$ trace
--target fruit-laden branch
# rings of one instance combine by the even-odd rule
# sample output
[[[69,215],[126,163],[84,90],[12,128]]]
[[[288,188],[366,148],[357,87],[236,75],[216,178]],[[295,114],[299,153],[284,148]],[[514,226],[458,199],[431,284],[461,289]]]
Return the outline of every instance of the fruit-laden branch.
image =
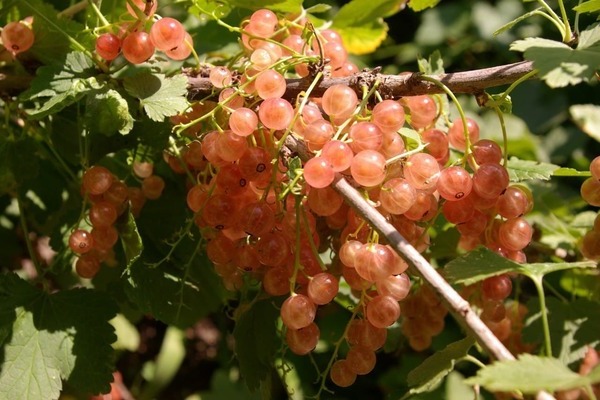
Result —
[[[321,96],[326,89],[336,84],[344,84],[354,89],[358,95],[362,95],[363,85],[369,86],[376,81],[381,82],[378,89],[383,98],[397,99],[404,96],[409,96],[442,93],[442,89],[431,82],[423,79],[421,73],[408,73],[397,75],[384,75],[373,70],[358,73],[349,77],[323,79],[311,92],[312,96]],[[433,75],[431,77],[447,86],[454,93],[466,93],[477,94],[488,88],[510,84],[525,75],[533,71],[533,63],[528,61],[521,62],[493,67],[468,71]],[[189,76],[189,100],[197,100],[211,95],[214,89],[208,78],[200,76]],[[313,81],[309,78],[303,79],[288,79],[286,91],[284,97],[288,99],[294,99],[302,92],[306,91]]]
[[[357,213],[361,216],[381,235],[386,239],[392,248],[406,260],[411,267],[412,271],[424,279],[435,291],[441,297],[442,301],[456,319],[477,341],[488,353],[498,360],[514,360],[515,358],[512,354],[491,331],[479,317],[470,306],[421,254],[403,237],[394,226],[371,205],[362,196],[341,174],[337,173],[332,186]],[[305,161],[311,157],[304,144],[289,136],[285,143],[287,148],[296,153]],[[536,397],[537,400],[548,400],[555,398],[546,392],[539,392]]]

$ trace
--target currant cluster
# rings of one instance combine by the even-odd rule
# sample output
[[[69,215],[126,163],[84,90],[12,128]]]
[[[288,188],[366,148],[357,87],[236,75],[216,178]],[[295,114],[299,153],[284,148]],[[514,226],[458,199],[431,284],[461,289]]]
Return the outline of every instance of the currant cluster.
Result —
[[[172,18],[160,18],[154,14],[158,5],[158,0],[132,0],[137,8],[132,8],[127,1],[127,10],[136,20],[121,25],[118,33],[104,33],[97,37],[96,44],[96,53],[106,61],[111,61],[115,59],[122,53],[124,58],[132,64],[140,64],[151,58],[156,50],[162,51],[165,55],[174,60],[183,60],[190,56],[193,48],[193,40],[180,22]]]
[[[589,204],[596,207],[600,207],[600,155],[592,160],[589,168],[592,176],[584,181],[580,190],[581,197]],[[580,249],[583,256],[591,260],[600,260],[600,215],[598,215],[595,220],[592,229],[586,233],[582,239],[580,246]]]
[[[82,178],[82,192],[90,204],[87,217],[91,230],[79,228],[72,231],[68,241],[70,249],[79,256],[75,264],[76,271],[81,278],[91,279],[97,274],[103,262],[110,266],[115,264],[114,246],[118,241],[119,233],[115,226],[116,220],[129,209],[134,216],[138,216],[146,200],[159,198],[165,186],[163,179],[153,174],[153,165],[149,163],[142,163],[134,162],[133,167],[134,172],[139,178],[143,179],[141,187],[129,187],[110,172],[107,168],[97,165],[86,170]]]
[[[448,312],[437,295],[429,286],[422,285],[416,290],[412,292],[402,303],[403,316],[401,330],[408,340],[409,346],[416,351],[423,351],[429,348],[433,337],[439,334],[443,331],[445,324],[444,320]]]
[[[1,45],[12,54],[13,57],[20,53],[27,51],[32,47],[35,39],[34,33],[32,28],[33,18],[29,17],[23,20],[11,22],[3,27],[0,36],[2,41]]]
[[[219,92],[219,102],[202,101],[192,105],[187,113],[171,119],[181,134],[178,148],[167,151],[165,159],[174,171],[190,177],[187,205],[195,213],[194,220],[207,243],[206,252],[228,290],[237,290],[257,282],[267,296],[286,296],[281,308],[285,339],[290,351],[302,355],[313,351],[320,337],[316,319],[318,307],[334,301],[342,278],[351,288],[358,304],[344,336],[350,351],[337,356],[328,373],[337,386],[349,386],[358,375],[367,373],[375,366],[375,351],[385,343],[386,329],[400,319],[402,302],[405,312],[402,329],[415,351],[428,348],[432,337],[443,329],[446,310],[431,290],[423,285],[411,295],[406,263],[343,199],[332,187],[338,173],[345,177],[422,253],[429,247],[428,228],[441,213],[462,234],[460,245],[467,251],[481,244],[513,260],[525,262],[524,248],[531,240],[533,229],[523,217],[533,206],[531,194],[525,186],[509,186],[509,177],[501,149],[494,141],[479,138],[479,126],[473,119],[457,119],[448,124],[438,120],[442,113],[434,96],[410,96],[397,101],[376,96],[373,89],[360,99],[354,89],[342,84],[332,85],[320,96],[303,95],[294,100],[286,98],[286,75],[293,74],[309,78],[315,75],[346,76],[358,70],[349,60],[340,37],[333,29],[317,30],[301,18],[293,20],[280,19],[270,10],[258,10],[240,28],[242,49],[236,65],[212,66],[201,72]],[[485,315],[494,314],[487,322],[505,327],[508,320],[501,310],[512,286],[499,295],[497,284],[511,285],[509,277],[484,282],[486,296],[490,296]],[[285,152],[284,143],[289,137],[304,144],[311,156],[301,160]],[[418,144],[398,132],[406,127],[419,135]],[[329,249],[333,255],[331,262],[324,262],[319,255]]]

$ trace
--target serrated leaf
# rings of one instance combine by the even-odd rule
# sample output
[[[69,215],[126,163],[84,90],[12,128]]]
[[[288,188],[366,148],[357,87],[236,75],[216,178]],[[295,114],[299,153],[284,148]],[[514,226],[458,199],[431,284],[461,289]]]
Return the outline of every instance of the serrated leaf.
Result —
[[[513,182],[519,182],[527,180],[536,179],[549,180],[553,173],[555,171],[561,167],[553,164],[536,161],[526,160],[521,160],[515,157],[511,157],[508,161],[507,169],[509,174],[510,180]]]
[[[553,176],[563,176],[567,177],[571,176],[576,177],[574,176],[581,177],[587,177],[591,176],[591,175],[590,171],[579,171],[573,168],[572,168],[563,167],[559,168],[553,172]]]
[[[127,212],[125,220],[121,221],[121,220],[116,224],[124,251],[126,260],[126,269],[129,269],[142,253],[143,247],[143,243],[138,231],[134,216],[130,212]]]
[[[517,360],[511,360],[499,361],[480,369],[475,377],[468,378],[465,382],[471,385],[480,385],[492,392],[501,391],[512,392],[519,391],[525,394],[533,394],[544,390],[549,392],[572,389],[592,384],[600,380],[600,376],[582,376],[572,371],[558,360],[553,358],[535,356],[528,354],[521,354]]]
[[[524,52],[524,57],[534,63],[534,67],[539,70],[541,78],[551,87],[562,87],[591,81],[600,63],[600,37],[600,28],[597,24],[595,27],[581,32],[579,43],[576,50],[561,42],[540,38],[529,38],[513,42],[510,47],[511,50]]]
[[[169,117],[183,112],[188,106],[186,95],[187,93],[187,78],[183,75],[177,75],[173,77],[167,77],[163,74],[142,73],[134,76],[125,78],[124,83],[125,90],[132,96],[139,99],[149,118],[155,121],[162,121],[165,117]]]
[[[276,326],[276,322],[279,315],[279,310],[275,308],[271,300],[264,300],[253,304],[251,308],[242,313],[237,321],[233,333],[235,340],[235,350],[240,366],[240,372],[250,390],[254,391],[259,388],[261,381],[265,380],[273,368],[273,359],[279,347]]]
[[[133,127],[134,122],[129,110],[127,101],[116,90],[110,89],[109,90],[87,95],[86,118],[86,127],[93,133],[99,133],[108,136],[112,136],[116,131],[124,135],[129,133]]]
[[[469,350],[475,342],[471,336],[448,345],[442,350],[435,353],[426,359],[418,366],[407,375],[407,384],[411,386],[410,393],[415,394],[429,391],[437,386],[443,378],[447,376],[454,368],[455,362],[467,355]]]
[[[30,88],[19,97],[23,100],[31,100],[40,101],[44,98],[51,97],[39,108],[28,113],[32,118],[39,119],[51,114],[58,112],[81,99],[89,92],[100,89],[102,86],[95,77],[96,73],[92,60],[84,54],[79,52],[73,52],[68,54],[60,64],[46,66],[39,68]]]
[[[554,263],[543,263],[519,264],[501,256],[498,254],[484,247],[479,247],[474,250],[464,255],[449,262],[444,269],[444,275],[449,283],[458,283],[469,285],[493,276],[508,273],[518,273],[526,275],[530,277],[542,277],[549,273],[561,270],[580,268],[594,268],[596,264],[592,262]]]
[[[582,104],[580,105],[572,105],[569,109],[571,116],[580,129],[596,140],[600,142],[600,106],[592,104]]]
[[[0,398],[13,399],[58,399],[64,379],[77,390],[90,393],[104,393],[109,391],[112,378],[112,349],[110,345],[116,338],[113,328],[108,322],[116,313],[116,306],[107,296],[90,289],[73,289],[50,294],[38,290],[13,274],[0,275],[0,339],[4,354],[3,364],[0,370]]]
[[[356,54],[364,54],[369,53],[375,50],[387,36],[388,26],[382,19],[385,17],[390,16],[401,10],[404,5],[404,0],[353,0],[340,8],[339,12],[333,17],[332,27],[336,29],[342,37],[345,46],[349,53]]]
[[[439,2],[441,0],[409,0],[408,5],[412,10],[417,12],[422,11],[428,8],[432,8],[436,6]]]
[[[577,6],[573,8],[573,10],[580,13],[591,12],[595,12],[600,10],[600,0],[588,0],[590,1],[583,2]]]

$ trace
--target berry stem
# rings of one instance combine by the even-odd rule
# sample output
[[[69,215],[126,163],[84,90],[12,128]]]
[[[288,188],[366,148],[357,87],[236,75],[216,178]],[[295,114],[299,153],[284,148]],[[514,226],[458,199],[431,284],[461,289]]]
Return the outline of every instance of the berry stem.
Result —
[[[501,128],[503,139],[503,164],[506,168],[508,164],[508,140],[505,122],[502,111],[500,110],[499,106],[495,103],[490,102],[491,106],[497,114]],[[491,99],[491,95],[490,97],[488,93],[488,99],[492,100]]]
[[[552,357],[552,350],[550,332],[547,309],[546,306],[545,295],[542,282],[543,278],[542,276],[528,275],[532,280],[537,290],[540,304],[540,308],[544,335],[544,346],[547,357]]]
[[[428,76],[423,76],[422,79],[433,83],[438,86],[449,96],[456,106],[463,125],[463,130],[465,141],[465,151],[464,156],[462,162],[464,168],[467,163],[468,158],[471,153],[471,144],[467,121],[466,116],[462,107],[460,103],[454,94],[445,84],[438,80],[432,77]]]

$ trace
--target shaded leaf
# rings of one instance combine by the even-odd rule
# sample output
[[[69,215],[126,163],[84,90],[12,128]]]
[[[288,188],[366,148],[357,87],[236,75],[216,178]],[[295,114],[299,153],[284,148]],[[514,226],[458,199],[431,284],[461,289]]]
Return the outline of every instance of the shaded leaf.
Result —
[[[58,399],[64,378],[73,388],[90,393],[104,393],[109,391],[113,368],[111,343],[116,339],[113,328],[108,322],[116,313],[116,306],[107,296],[90,289],[73,289],[50,294],[38,290],[13,274],[0,276],[0,344],[3,348],[4,357],[0,377],[0,397],[8,399]]]
[[[126,292],[131,301],[144,313],[148,313],[165,323],[174,325],[180,328],[187,328],[211,312],[216,312],[221,306],[223,297],[221,279],[215,274],[211,263],[204,256],[196,255],[192,261],[184,268],[179,268],[190,261],[174,257],[170,262],[164,262],[158,266],[152,267],[139,260],[128,269]]]
[[[576,388],[592,384],[600,380],[600,376],[582,376],[572,371],[557,359],[552,358],[535,356],[528,354],[521,354],[517,360],[498,361],[479,370],[476,376],[467,379],[466,383],[473,385],[480,385],[492,392],[501,391],[513,392],[519,391],[525,394],[534,394],[543,390],[551,392]]]
[[[169,117],[177,114],[183,111],[187,108],[188,104],[186,96],[187,92],[187,78],[183,75],[179,75],[172,77],[167,77],[162,74],[141,73],[124,79],[124,85],[127,92],[132,96],[139,99],[149,118],[155,121],[162,121],[165,117]]]
[[[122,134],[126,134],[130,132],[133,127],[134,120],[130,114],[128,104],[118,91],[111,89],[110,90],[88,95],[86,111],[86,125],[92,133],[100,133],[109,136],[118,131]]]
[[[592,104],[583,104],[579,105],[573,105],[569,107],[569,111],[574,121],[580,129],[596,140],[600,142],[600,106]]]
[[[451,343],[442,350],[435,353],[418,366],[408,374],[407,381],[408,385],[411,386],[410,393],[414,394],[429,391],[437,386],[443,378],[445,378],[454,368],[455,362],[467,355],[469,350],[475,342],[472,337],[467,337],[457,342]]]
[[[137,259],[138,259],[142,252],[143,248],[143,243],[138,231],[134,216],[133,216],[129,210],[126,215],[126,219],[123,221],[119,221],[116,226],[119,232],[119,234],[124,251],[127,265],[125,266],[128,270]]]
[[[553,164],[529,160],[521,160],[515,157],[511,157],[508,161],[507,169],[509,174],[510,180],[513,182],[520,182],[526,180],[536,179],[549,180],[553,173],[555,171],[561,167]]]
[[[244,311],[239,318],[234,329],[233,333],[235,340],[235,350],[240,366],[240,372],[250,390],[254,391],[259,388],[261,381],[265,380],[273,367],[273,359],[279,347],[276,326],[276,322],[279,315],[279,310],[275,308],[271,300],[264,300],[253,304],[250,309]]]
[[[566,365],[576,367],[584,356],[589,346],[596,347],[600,342],[599,331],[600,333],[600,306],[598,302],[582,298],[576,299],[569,303],[565,303],[553,297],[547,297],[545,311],[548,316],[549,327],[551,334],[551,345],[554,356]],[[543,329],[539,301],[534,297],[527,305],[528,311],[526,325],[522,333],[524,342],[534,343],[540,340],[540,333]]]

